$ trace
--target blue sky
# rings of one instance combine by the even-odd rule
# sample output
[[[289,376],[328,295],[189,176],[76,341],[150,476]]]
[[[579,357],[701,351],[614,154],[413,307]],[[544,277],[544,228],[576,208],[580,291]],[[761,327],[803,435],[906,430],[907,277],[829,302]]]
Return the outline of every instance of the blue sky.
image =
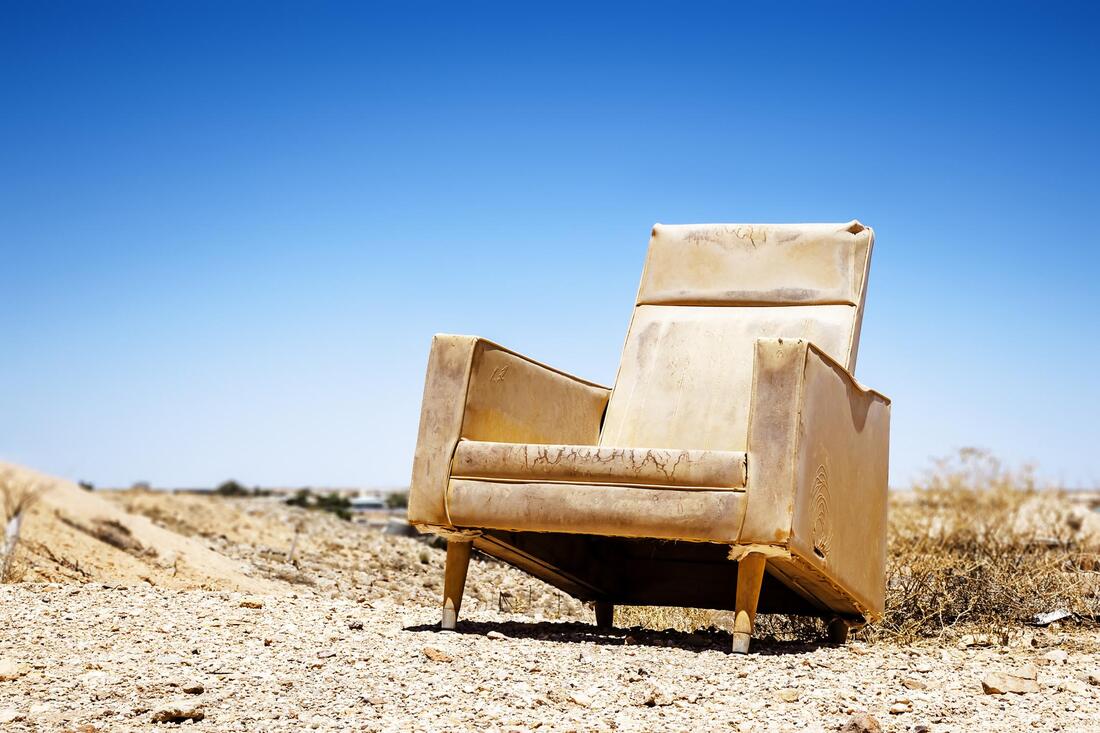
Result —
[[[1011,463],[1036,462],[1044,476],[1072,485],[1099,486],[1097,344],[1100,176],[1097,14],[1088,4],[838,3],[576,6],[560,4],[96,3],[3,2],[0,8],[0,457],[99,485],[211,485],[228,478],[265,485],[399,485],[408,481],[429,340],[434,332],[477,333],[597,382],[612,383],[652,222],[862,221],[876,228],[877,241],[857,377],[894,398],[891,483],[904,486],[935,456],[975,444]]]

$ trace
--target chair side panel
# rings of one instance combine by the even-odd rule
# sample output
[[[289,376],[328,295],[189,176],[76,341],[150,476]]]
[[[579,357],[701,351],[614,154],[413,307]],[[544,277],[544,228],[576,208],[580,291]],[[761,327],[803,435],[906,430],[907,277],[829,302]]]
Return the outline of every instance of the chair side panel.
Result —
[[[445,493],[454,449],[460,437],[468,384],[476,338],[468,336],[439,334],[433,338],[428,362],[417,442],[414,456],[408,508],[408,520],[413,524],[446,525]]]
[[[600,423],[609,395],[607,388],[577,380],[539,363],[521,357],[490,342],[478,341],[471,370],[461,434],[464,439],[516,443],[594,445],[598,442]]]
[[[857,388],[843,372],[811,349],[807,357],[801,416],[802,433],[796,469],[798,477],[790,549],[852,595],[873,616],[883,612],[886,536],[889,428],[890,405],[882,396]]]

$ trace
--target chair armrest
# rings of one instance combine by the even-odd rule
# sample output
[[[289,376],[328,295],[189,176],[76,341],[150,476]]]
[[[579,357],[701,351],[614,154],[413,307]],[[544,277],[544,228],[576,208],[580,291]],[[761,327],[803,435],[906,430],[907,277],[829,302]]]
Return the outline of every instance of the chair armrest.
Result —
[[[433,338],[429,359],[409,497],[408,520],[417,525],[449,526],[444,500],[453,455],[459,439],[520,443],[597,445],[602,419],[611,390],[578,378],[525,357],[479,337],[441,334]]]
[[[780,545],[845,588],[871,616],[882,613],[886,543],[890,400],[858,383],[846,369],[813,344],[803,340],[763,339],[757,340],[748,434],[748,471],[746,511],[738,541],[748,544]]]

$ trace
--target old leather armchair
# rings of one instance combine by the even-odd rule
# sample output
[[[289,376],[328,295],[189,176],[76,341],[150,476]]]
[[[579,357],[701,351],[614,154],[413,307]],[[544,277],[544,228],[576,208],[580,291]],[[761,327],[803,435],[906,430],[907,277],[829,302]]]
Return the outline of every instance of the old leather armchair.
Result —
[[[448,537],[442,628],[455,628],[471,547],[498,558],[595,605],[598,626],[611,626],[614,603],[735,610],[733,651],[746,652],[756,611],[826,617],[831,640],[843,642],[849,626],[882,615],[890,401],[853,378],[873,237],[872,230],[854,221],[841,224],[769,225],[656,225],[613,390],[567,374],[475,336],[437,335],[432,341],[410,492],[409,520],[420,529]]]

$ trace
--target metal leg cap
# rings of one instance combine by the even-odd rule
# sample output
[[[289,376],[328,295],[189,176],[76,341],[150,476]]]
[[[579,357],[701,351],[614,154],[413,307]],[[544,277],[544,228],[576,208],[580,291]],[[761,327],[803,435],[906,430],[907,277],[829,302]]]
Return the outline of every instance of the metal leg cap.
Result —
[[[749,650],[751,637],[748,633],[738,632],[733,633],[732,647],[731,651],[735,654],[747,654]]]
[[[457,614],[455,610],[447,608],[443,610],[443,612],[440,626],[442,630],[456,630]]]

